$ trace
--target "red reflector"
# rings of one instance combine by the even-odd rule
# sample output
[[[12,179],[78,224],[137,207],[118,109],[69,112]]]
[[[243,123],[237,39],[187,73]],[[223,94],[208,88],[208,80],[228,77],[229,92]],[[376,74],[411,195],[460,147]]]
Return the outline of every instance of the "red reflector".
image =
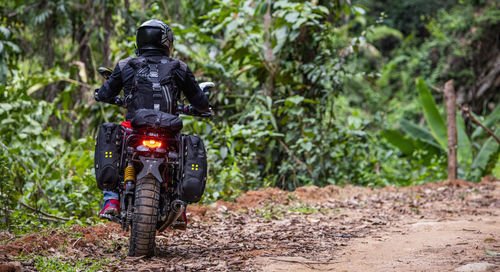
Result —
[[[162,142],[158,140],[152,139],[146,139],[148,140],[143,140],[142,143],[145,146],[149,148],[160,148],[162,146]]]

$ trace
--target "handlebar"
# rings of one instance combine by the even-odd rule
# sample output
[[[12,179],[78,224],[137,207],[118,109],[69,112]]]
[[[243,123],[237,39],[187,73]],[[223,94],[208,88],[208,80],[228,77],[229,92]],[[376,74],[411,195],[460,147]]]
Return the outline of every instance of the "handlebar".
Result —
[[[209,107],[209,111],[207,112],[199,112],[191,105],[178,105],[178,113],[181,114],[194,116],[205,117],[212,117],[212,107]]]

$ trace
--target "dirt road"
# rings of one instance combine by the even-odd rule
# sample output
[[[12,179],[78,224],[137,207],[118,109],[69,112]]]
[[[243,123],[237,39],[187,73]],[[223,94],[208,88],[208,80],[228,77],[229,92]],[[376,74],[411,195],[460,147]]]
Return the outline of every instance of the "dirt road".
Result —
[[[33,234],[18,238],[8,233],[0,233],[0,272],[12,268],[29,271],[42,267],[34,256],[43,256],[74,265],[86,260],[88,268],[93,262],[101,261],[105,270],[114,271],[500,271],[500,256],[494,253],[500,252],[500,181],[485,179],[479,185],[460,181],[452,183],[442,182],[413,187],[373,189],[348,186],[344,188],[329,186],[324,188],[310,187],[300,188],[293,193],[272,189],[247,193],[234,203],[218,202],[207,207],[193,206],[188,209],[191,222],[187,231],[170,231],[157,235],[157,255],[151,259],[126,257],[128,245],[127,234],[111,223],[87,228],[78,227],[62,230],[53,230],[40,234]],[[25,259],[16,258],[22,252]]]

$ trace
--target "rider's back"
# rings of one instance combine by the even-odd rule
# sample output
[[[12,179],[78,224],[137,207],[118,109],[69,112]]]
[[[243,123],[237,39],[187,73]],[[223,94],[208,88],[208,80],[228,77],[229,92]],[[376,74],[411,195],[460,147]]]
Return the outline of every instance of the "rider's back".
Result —
[[[136,110],[141,109],[157,109],[164,112],[174,114],[177,107],[177,102],[180,98],[181,92],[198,111],[203,112],[208,109],[208,100],[199,87],[192,73],[187,65],[182,61],[168,57],[159,50],[147,50],[135,58],[127,58],[119,61],[107,82],[99,89],[98,96],[104,101],[113,99],[119,93],[122,88],[126,99],[128,112],[126,117],[127,121],[132,119]]]

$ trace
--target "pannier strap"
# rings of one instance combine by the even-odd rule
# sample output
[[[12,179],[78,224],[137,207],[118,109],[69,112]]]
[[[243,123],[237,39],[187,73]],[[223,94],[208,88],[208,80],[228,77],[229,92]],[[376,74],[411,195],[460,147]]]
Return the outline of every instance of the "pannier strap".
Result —
[[[111,142],[111,138],[113,130],[113,127],[108,127],[110,126],[106,127],[105,126],[105,130],[106,142],[109,143]]]

